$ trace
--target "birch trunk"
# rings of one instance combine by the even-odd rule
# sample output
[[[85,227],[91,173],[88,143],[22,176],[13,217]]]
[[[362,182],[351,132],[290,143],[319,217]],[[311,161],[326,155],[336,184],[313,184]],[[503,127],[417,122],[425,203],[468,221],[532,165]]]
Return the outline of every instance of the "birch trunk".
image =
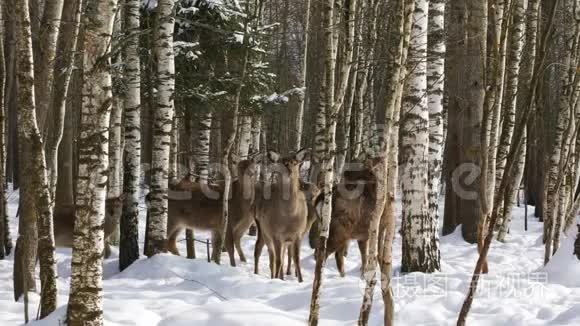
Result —
[[[10,235],[10,226],[7,203],[7,186],[6,177],[7,173],[6,164],[7,152],[6,131],[6,116],[4,90],[6,78],[4,51],[4,24],[0,24],[0,108],[0,260],[2,260],[11,253],[12,245],[12,241]],[[3,9],[4,3],[0,3],[0,17],[3,17]]]
[[[439,203],[439,195],[441,178],[443,143],[443,109],[445,58],[445,33],[444,29],[445,5],[445,0],[431,0],[429,4],[427,56],[427,96],[429,116],[429,165],[428,182],[429,190],[428,194],[429,204],[429,216],[432,221],[431,226],[435,228],[431,230],[438,239]]]
[[[169,165],[168,178],[170,186],[178,182],[178,162],[179,140],[179,119],[176,114],[174,116],[171,131],[170,151],[169,158]]]
[[[25,152],[28,170],[24,181],[30,191],[36,191],[35,195],[32,201],[34,210],[32,214],[36,214],[38,229],[38,256],[40,263],[41,297],[40,310],[40,317],[44,318],[56,309],[57,303],[56,262],[54,256],[54,244],[53,221],[50,192],[46,172],[45,152],[40,131],[38,127],[35,106],[34,67],[29,13],[27,0],[16,1],[15,7],[17,26],[17,47],[19,98],[18,122],[20,143],[25,144],[27,152]]]
[[[306,85],[308,69],[308,49],[310,26],[311,0],[306,0],[305,7],[306,9],[304,21],[303,47],[302,52],[301,73],[299,83],[301,90],[299,97],[299,101],[295,119],[295,128],[293,144],[294,144],[294,151],[298,152],[302,147],[302,138],[304,119],[304,113],[306,98]]]
[[[511,142],[516,118],[516,106],[520,67],[524,42],[525,14],[525,5],[524,0],[514,0],[513,13],[511,29],[509,35],[509,45],[506,69],[507,74],[506,78],[505,93],[502,112],[502,129],[497,152],[496,173],[496,180],[495,185],[500,186],[498,181],[503,177],[503,173],[507,156]],[[500,206],[504,209],[513,202],[510,200]],[[517,189],[520,185],[510,185],[510,187]],[[502,220],[505,218],[505,214],[499,213]],[[515,176],[508,176],[515,182]]]
[[[59,147],[65,131],[66,115],[66,102],[68,90],[74,66],[74,55],[79,34],[82,0],[66,0],[62,10],[62,20],[58,37],[56,61],[54,67],[54,81],[52,89],[51,104],[49,109],[50,127],[47,133],[46,140],[46,155],[51,195],[55,202],[57,202],[57,196],[56,196],[59,167],[59,159],[64,159],[69,165],[72,164],[72,154],[70,159],[59,157]],[[72,131],[68,129],[69,135],[67,136],[72,137]],[[65,204],[72,204],[72,199]]]
[[[503,201],[503,214],[498,234],[498,241],[505,241],[507,236],[512,219],[512,211],[515,204],[516,198],[522,179],[525,167],[526,153],[526,139],[524,139],[523,144],[520,149],[517,156],[517,165],[515,169],[515,175],[509,177],[512,179],[506,191],[505,197]]]
[[[252,140],[252,133],[251,135],[252,127],[252,117],[247,115],[246,115],[241,118],[241,122],[239,138],[239,144],[238,153],[240,160],[244,160],[248,158],[249,153]]]
[[[123,100],[114,95],[110,120],[109,135],[109,146],[108,150],[109,156],[109,170],[108,175],[107,198],[116,198],[121,195],[123,186],[122,173],[123,156],[122,135]]]
[[[401,158],[402,162],[401,187],[402,191],[403,219],[402,231],[403,235],[402,262],[402,272],[413,272],[417,271],[430,273],[440,269],[440,257],[438,245],[437,226],[437,220],[429,216],[429,203],[428,199],[429,187],[427,183],[429,167],[429,111],[427,101],[427,51],[428,1],[418,0],[413,15],[414,22],[410,41],[408,69],[410,71],[403,100],[401,123],[402,133],[401,145],[402,149]]]
[[[174,18],[174,0],[161,0],[158,4],[158,34],[155,43],[156,56],[158,60],[157,65],[157,107],[154,113],[153,140],[152,158],[150,204],[148,208],[149,220],[147,233],[148,239],[148,246],[146,252],[149,257],[166,250],[168,202],[167,200],[170,147],[174,109],[175,70],[173,46]]]
[[[201,113],[199,118],[198,131],[198,135],[196,141],[194,150],[195,160],[195,173],[199,182],[207,182],[209,177],[210,143],[212,124],[212,112]]]
[[[315,253],[316,261],[310,309],[309,325],[313,326],[318,325],[320,305],[320,291],[322,284],[322,274],[326,259],[326,241],[328,237],[332,210],[331,204],[333,183],[335,178],[334,166],[335,162],[337,117],[343,103],[351,69],[354,46],[355,23],[357,0],[348,0],[345,4],[345,41],[343,59],[340,66],[336,70],[336,62],[338,43],[338,32],[335,25],[335,4],[333,0],[327,0],[321,6],[323,11],[324,43],[324,82],[321,90],[323,99],[319,108],[317,123],[317,136],[320,135],[322,143],[316,143],[317,156],[322,158],[321,166],[322,170],[324,200],[322,205],[321,224],[318,246]],[[321,119],[324,115],[325,125],[318,124]]]
[[[401,102],[401,82],[405,73],[404,62],[409,44],[411,24],[414,9],[414,1],[404,1],[400,0],[392,5],[395,9],[392,34],[388,40],[388,73],[386,83],[387,87],[385,97],[385,117],[380,154],[383,161],[378,167],[377,180],[383,181],[377,184],[377,200],[373,209],[371,227],[369,233],[369,248],[367,268],[364,272],[366,287],[359,317],[359,325],[367,325],[371,308],[374,288],[376,281],[376,265],[380,262],[382,296],[384,303],[384,325],[392,325],[394,321],[394,304],[392,292],[390,285],[392,269],[392,246],[395,233],[395,215],[393,202],[396,191],[398,132],[396,125],[400,111],[397,104]]]
[[[488,26],[488,38],[489,44],[486,50],[488,54],[486,83],[490,88],[486,93],[484,108],[487,112],[487,116],[484,124],[487,124],[486,131],[488,132],[487,143],[488,150],[485,181],[487,185],[488,200],[487,201],[488,210],[492,209],[493,201],[493,196],[496,192],[499,180],[503,173],[503,169],[505,165],[505,156],[500,147],[500,128],[502,125],[503,113],[502,109],[505,68],[507,25],[509,21],[510,9],[510,0],[496,0],[493,2],[487,2],[488,10],[488,21],[490,26]]]
[[[63,0],[45,0],[44,7],[39,38],[38,53],[33,57],[39,59],[34,68],[35,76],[35,86],[36,98],[35,103],[39,121],[38,124],[42,132],[45,128],[46,117],[50,115],[49,110],[51,102],[52,89],[53,85],[55,61],[57,48],[57,41],[61,24],[61,17],[63,13]]]
[[[262,117],[259,115],[253,117],[252,121],[251,140],[250,153],[253,155],[260,153],[260,138],[262,126]],[[258,174],[259,176],[259,171]]]
[[[104,223],[108,161],[108,143],[112,96],[112,77],[110,71],[110,44],[117,4],[115,0],[107,2],[89,2],[83,22],[85,27],[84,47],[85,51],[84,56],[83,96],[81,116],[78,162],[79,162],[76,195],[76,206],[73,245],[71,285],[67,315],[68,325],[103,325],[102,278],[102,258],[104,247]]]
[[[126,33],[128,37],[124,53],[126,66],[125,71],[125,76],[127,88],[124,100],[124,137],[125,143],[123,161],[123,192],[125,196],[120,226],[119,267],[122,271],[139,258],[138,230],[139,202],[139,191],[141,172],[141,78],[138,34],[140,30],[140,0],[125,0],[124,16]]]

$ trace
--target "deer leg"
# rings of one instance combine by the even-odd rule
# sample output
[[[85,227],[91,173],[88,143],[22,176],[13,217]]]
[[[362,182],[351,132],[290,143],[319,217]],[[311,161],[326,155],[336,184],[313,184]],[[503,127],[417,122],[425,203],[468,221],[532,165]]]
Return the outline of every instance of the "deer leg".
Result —
[[[278,240],[274,240],[274,255],[275,261],[274,266],[275,276],[283,280],[284,279],[283,270],[283,256],[284,250],[282,242]]]
[[[233,239],[235,246],[241,261],[245,263],[247,262],[247,260],[241,246],[241,239],[245,230],[237,230],[237,228],[234,232]]]
[[[341,277],[344,277],[345,275],[344,264],[344,260],[346,248],[345,246],[338,248],[336,252],[335,253],[335,257],[337,268]]]
[[[225,243],[225,247],[227,250],[230,261],[230,265],[234,267],[236,266],[234,248],[233,232],[231,227],[229,226],[228,225],[226,232]]]
[[[256,223],[258,227],[257,238],[254,251],[254,272],[255,274],[259,274],[259,261],[264,244],[264,241],[262,232],[260,229],[258,224]]]
[[[104,258],[107,259],[110,257],[111,253],[111,247],[108,239],[106,239],[104,245]]]
[[[276,270],[275,261],[276,257],[275,253],[274,248],[272,248],[268,247],[269,259],[269,265],[271,273],[271,277],[272,279],[276,278]]]
[[[293,252],[292,253],[293,248],[289,248],[287,254],[287,262],[286,275],[291,275],[292,256]]]
[[[362,260],[361,267],[361,275],[365,276],[364,275],[365,270],[366,272],[367,262],[367,240],[359,240],[358,243],[359,249],[361,256],[361,262]]]
[[[303,278],[301,273],[300,256],[300,242],[301,241],[297,240],[292,243],[292,247],[293,248],[289,249],[289,254],[291,250],[292,252],[292,257],[294,261],[296,275],[298,279],[299,282],[303,282]]]
[[[179,234],[181,230],[182,229],[176,229],[171,233],[167,241],[168,245],[167,246],[169,251],[175,255],[179,256],[180,255],[176,244],[176,239]]]

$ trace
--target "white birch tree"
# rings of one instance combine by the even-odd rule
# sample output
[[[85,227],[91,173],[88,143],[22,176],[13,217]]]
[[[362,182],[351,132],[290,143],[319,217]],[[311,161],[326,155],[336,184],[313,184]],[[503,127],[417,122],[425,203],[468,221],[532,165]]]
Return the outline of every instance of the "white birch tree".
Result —
[[[103,325],[102,278],[102,263],[104,247],[104,224],[108,159],[109,128],[112,99],[112,79],[110,69],[110,45],[115,15],[117,8],[117,2],[113,0],[108,2],[91,1],[87,3],[87,10],[83,18],[85,29],[84,42],[82,104],[79,141],[78,172],[76,191],[76,201],[71,278],[71,286],[67,314],[67,325]]]
[[[401,155],[402,165],[401,178],[403,213],[403,220],[402,231],[403,235],[402,272],[432,272],[440,269],[440,257],[438,245],[437,226],[437,221],[429,215],[428,187],[429,112],[427,100],[427,47],[428,13],[429,5],[427,0],[417,0],[413,16],[414,21],[412,31],[407,65],[409,73],[401,111],[401,138]]]
[[[139,42],[138,35],[140,27],[140,0],[125,0],[124,16],[126,33],[128,37],[124,55],[126,64],[125,71],[125,77],[127,89],[124,100],[124,139],[125,143],[123,161],[123,192],[125,196],[123,207],[123,212],[120,223],[120,234],[119,265],[121,271],[139,258],[138,231],[138,218],[139,212],[138,208],[139,196],[141,152],[141,89],[140,58],[138,54],[138,48]]]
[[[167,225],[168,203],[167,198],[169,170],[170,147],[174,110],[175,70],[173,42],[175,4],[173,0],[159,0],[158,5],[158,25],[157,38],[155,42],[155,49],[157,60],[157,107],[154,113],[152,161],[150,191],[149,219],[147,236],[148,236],[146,252],[149,257],[157,253],[166,251],[165,245],[167,234]]]

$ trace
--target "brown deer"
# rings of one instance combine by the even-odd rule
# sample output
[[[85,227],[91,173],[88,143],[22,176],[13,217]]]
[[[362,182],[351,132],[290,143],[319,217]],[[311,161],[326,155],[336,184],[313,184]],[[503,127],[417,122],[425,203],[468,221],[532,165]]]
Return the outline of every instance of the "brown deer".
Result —
[[[168,194],[167,249],[175,255],[179,255],[179,251],[177,248],[177,238],[185,228],[212,231],[212,237],[221,236],[221,226],[223,185],[203,184],[191,183],[188,190],[170,190]],[[221,253],[221,248],[217,248],[213,245],[214,254],[218,249]],[[212,241],[215,245],[218,241]]]
[[[357,240],[361,255],[362,265],[361,270],[365,271],[367,248],[367,241],[369,237],[369,231],[371,219],[371,213],[374,207],[376,198],[376,179],[373,173],[373,169],[379,164],[380,157],[376,159],[370,159],[366,161],[362,170],[358,171],[346,171],[340,185],[333,189],[332,214],[327,242],[326,253],[327,257],[333,253],[335,253],[337,268],[341,276],[345,277],[344,264],[344,258],[350,240]],[[309,237],[311,247],[316,248],[318,245],[318,236],[316,228],[312,228]],[[316,208],[319,212],[324,199],[324,194],[320,194],[316,200]]]
[[[223,184],[201,184],[191,182],[187,176],[171,188],[175,191],[170,191],[169,197],[168,228],[168,248],[170,252],[179,255],[176,243],[177,238],[184,228],[212,231],[212,239],[221,235],[221,229]],[[234,246],[237,250],[241,260],[245,263],[246,259],[241,247],[240,240],[245,231],[249,228],[254,218],[254,204],[258,157],[247,160],[243,160],[238,163],[237,167],[239,179],[233,182],[229,210],[230,214],[227,228],[225,245],[228,250],[231,265],[235,267]],[[214,247],[211,249],[221,251],[221,248]],[[216,240],[211,242],[215,244]]]
[[[269,160],[273,163],[282,162],[276,166],[281,174],[279,180],[271,185],[264,185],[260,190],[261,194],[256,197],[256,219],[259,232],[254,253],[255,261],[255,273],[258,273],[258,264],[264,242],[269,251],[271,277],[283,279],[283,255],[286,247],[290,246],[291,255],[295,265],[299,282],[303,281],[300,268],[300,242],[307,228],[308,206],[306,196],[300,187],[300,165],[305,160],[308,150],[301,150],[294,155],[280,160],[280,155],[272,150],[268,154]]]
[[[310,229],[318,217],[318,214],[315,207],[315,201],[320,193],[320,188],[316,184],[307,182],[301,182],[301,190],[305,193],[307,201],[308,210],[307,221],[307,225],[301,238],[300,241]],[[288,249],[286,275],[291,275],[292,255],[292,251]],[[298,270],[296,267],[295,271],[295,275],[298,276]]]
[[[73,235],[75,215],[75,209],[74,205],[61,205],[54,208],[54,225],[55,247],[72,247],[73,243]],[[123,194],[119,197],[106,199],[105,206],[105,215],[104,230],[105,246],[104,257],[108,258],[111,253],[109,238],[118,226],[122,211],[124,196]]]

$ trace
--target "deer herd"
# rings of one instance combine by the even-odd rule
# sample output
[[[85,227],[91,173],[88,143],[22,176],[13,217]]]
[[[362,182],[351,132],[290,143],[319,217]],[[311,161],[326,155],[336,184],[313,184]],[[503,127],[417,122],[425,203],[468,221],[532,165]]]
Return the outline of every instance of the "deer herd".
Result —
[[[211,231],[212,238],[224,236],[225,240],[224,246],[232,266],[236,266],[235,250],[243,263],[247,261],[241,245],[241,238],[254,223],[258,230],[254,253],[254,273],[259,274],[259,259],[265,244],[269,253],[270,277],[284,279],[283,261],[287,257],[286,274],[290,275],[292,262],[298,282],[303,281],[300,263],[301,243],[308,231],[311,248],[317,248],[318,242],[319,216],[325,196],[316,184],[303,181],[300,174],[302,163],[309,159],[309,150],[304,149],[284,158],[274,151],[267,152],[267,164],[263,165],[259,156],[237,162],[237,176],[232,183],[228,203],[229,216],[225,235],[222,234],[223,183],[208,183],[192,182],[189,175],[169,188],[168,195],[167,248],[172,254],[179,255],[176,242],[184,229]],[[345,172],[333,191],[332,204],[332,215],[327,242],[327,255],[334,253],[340,275],[344,277],[344,258],[350,240],[356,240],[359,246],[363,269],[365,262],[371,215],[376,199],[376,180],[374,169],[383,159],[367,159],[360,170]],[[74,207],[56,207],[54,215],[56,247],[71,247],[74,219]],[[122,213],[123,197],[107,199],[104,225],[105,237],[105,258],[110,252],[108,240],[118,224]],[[212,241],[213,256],[221,254],[222,248],[215,246],[220,241]],[[264,174],[266,182],[259,178],[261,167],[269,172]],[[390,195],[387,204],[393,201]]]

